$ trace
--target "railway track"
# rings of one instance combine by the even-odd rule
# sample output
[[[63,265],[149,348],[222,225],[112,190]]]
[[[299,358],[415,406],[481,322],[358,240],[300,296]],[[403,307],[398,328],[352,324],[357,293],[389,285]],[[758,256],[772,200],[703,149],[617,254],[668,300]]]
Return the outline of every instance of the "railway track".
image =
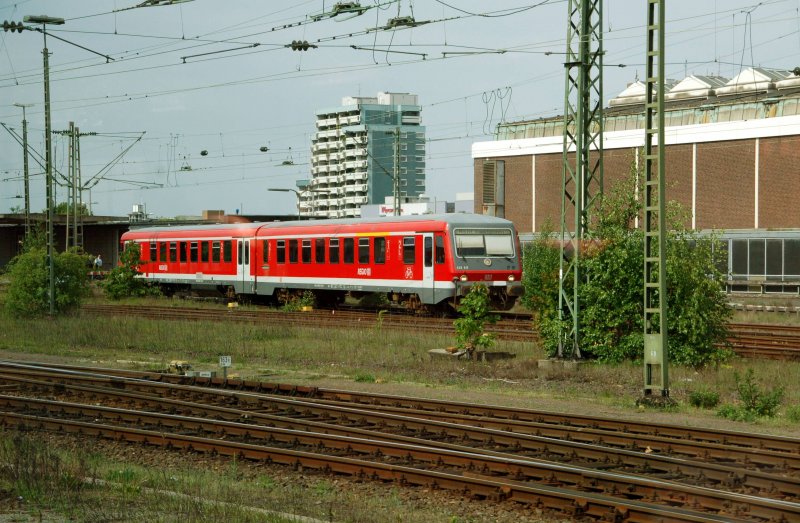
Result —
[[[367,325],[379,325],[383,328],[396,329],[412,329],[416,332],[453,335],[452,319],[421,317],[405,314],[341,310],[318,310],[307,312],[285,312],[272,310],[214,309],[183,308],[163,306],[143,306],[87,304],[81,307],[82,313],[107,316],[123,316],[168,320],[199,321],[226,321],[246,323],[263,323],[309,327],[363,327]],[[800,361],[800,327],[777,325],[731,323],[729,327],[731,332],[729,342],[732,349],[741,357]],[[531,327],[530,319],[520,315],[504,317],[494,325],[487,325],[486,330],[501,339],[511,341],[533,342],[538,338]]]
[[[576,440],[588,419],[525,410],[381,396],[372,401],[362,393],[265,384],[258,388],[254,382],[202,380],[194,385],[170,383],[176,376],[75,367],[35,366],[0,361],[0,371],[5,386],[0,397],[0,419],[5,426],[62,431],[189,450],[231,455],[369,479],[425,485],[496,501],[512,500],[559,512],[564,517],[611,521],[800,521],[800,471],[799,440],[701,430],[692,440],[698,448],[689,452],[688,443],[672,457],[657,435],[642,439],[642,425],[633,424],[627,432],[596,428],[591,443]],[[677,449],[681,434],[693,433],[690,428],[662,426],[656,429],[679,437],[666,436]],[[564,426],[561,434],[534,435],[547,426]],[[526,422],[526,417],[563,416],[562,421]],[[734,441],[711,446],[706,440]],[[595,418],[594,426],[614,422]],[[617,433],[614,441],[603,439]]]

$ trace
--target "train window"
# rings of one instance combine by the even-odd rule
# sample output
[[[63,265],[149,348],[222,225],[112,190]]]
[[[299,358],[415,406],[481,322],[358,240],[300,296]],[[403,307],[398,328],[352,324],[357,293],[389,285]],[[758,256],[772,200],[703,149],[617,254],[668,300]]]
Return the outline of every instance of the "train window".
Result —
[[[359,264],[369,264],[369,255],[370,239],[366,237],[364,238],[359,238],[358,243],[358,260]]]
[[[311,263],[311,240],[302,240],[302,248],[301,255],[303,263]]]
[[[343,263],[354,263],[354,238],[344,238],[344,242]]]
[[[339,263],[339,239],[329,239],[329,263],[334,264]]]
[[[325,240],[320,238],[315,240],[315,259],[316,263],[324,263],[325,259]]]
[[[250,242],[243,242],[245,243],[244,250],[245,248],[244,257],[244,263],[248,265],[250,264]]]
[[[204,241],[200,243],[201,251],[201,262],[208,262],[209,260],[209,242],[205,241]]]
[[[289,241],[289,263],[298,263],[298,240],[294,239]]]
[[[167,250],[168,244],[165,242],[160,242],[159,245],[159,261],[167,262]]]
[[[269,245],[268,240],[263,240],[262,243],[262,263],[267,263],[269,259]]]
[[[156,242],[151,242],[150,245],[150,261],[157,261],[157,246]]]
[[[179,246],[179,250],[180,254],[179,254],[181,263],[182,262],[186,262],[187,260],[187,247],[186,242],[180,242]]]
[[[243,259],[243,242],[241,241],[237,241],[237,261],[238,265],[242,265]]]
[[[374,263],[379,264],[385,263],[386,255],[386,238],[382,237],[375,237],[373,244],[373,251]]]
[[[172,262],[176,262],[177,260],[177,243],[175,242],[170,242],[169,247],[169,261]]]
[[[216,262],[216,263],[220,262],[221,243],[218,241],[213,241],[212,244],[212,262]]]
[[[408,237],[403,237],[403,262],[406,264],[414,264],[416,257],[416,238],[412,236]]]
[[[455,233],[456,252],[458,256],[463,257],[498,256],[509,257],[514,255],[513,237],[510,229],[457,229]]]
[[[424,267],[431,267],[433,264],[433,242],[432,238],[428,236],[424,238]]]
[[[281,264],[285,263],[286,259],[286,251],[285,240],[277,240],[276,245],[276,261]]]
[[[190,261],[193,262],[197,262],[198,260],[198,243],[196,242],[191,242],[190,245]]]
[[[232,240],[227,240],[223,242],[223,261],[228,263],[232,261]]]
[[[437,264],[441,264],[445,263],[445,258],[444,237],[441,235],[436,235],[435,240],[435,261]]]

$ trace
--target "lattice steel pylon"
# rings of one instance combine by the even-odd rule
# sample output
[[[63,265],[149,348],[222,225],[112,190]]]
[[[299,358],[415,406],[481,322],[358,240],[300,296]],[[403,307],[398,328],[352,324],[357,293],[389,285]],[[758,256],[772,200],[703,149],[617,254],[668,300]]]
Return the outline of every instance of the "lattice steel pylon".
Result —
[[[593,212],[597,211],[603,191],[603,111],[602,88],[603,47],[602,42],[602,0],[569,0],[567,37],[565,103],[563,138],[562,196],[561,217],[561,255],[559,297],[559,317],[562,326],[559,341],[558,358],[580,358],[580,316],[579,295],[581,283],[585,278],[581,271],[581,255],[582,243],[588,232]],[[570,216],[574,229],[570,231]]]
[[[668,366],[666,254],[667,236],[665,202],[664,94],[665,0],[648,0],[646,72],[645,135],[644,255],[644,396],[650,396],[659,389],[662,397],[669,397]],[[653,152],[655,137],[657,150]]]

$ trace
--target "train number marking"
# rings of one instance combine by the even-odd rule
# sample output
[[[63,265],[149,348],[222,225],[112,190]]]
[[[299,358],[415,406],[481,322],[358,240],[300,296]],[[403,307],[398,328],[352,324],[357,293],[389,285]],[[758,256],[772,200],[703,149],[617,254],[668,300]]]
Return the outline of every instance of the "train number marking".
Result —
[[[371,268],[366,267],[368,268],[358,268],[356,273],[360,276],[371,276]]]
[[[410,267],[406,267],[405,272],[405,279],[413,279],[414,275],[413,274],[413,268],[409,266]]]

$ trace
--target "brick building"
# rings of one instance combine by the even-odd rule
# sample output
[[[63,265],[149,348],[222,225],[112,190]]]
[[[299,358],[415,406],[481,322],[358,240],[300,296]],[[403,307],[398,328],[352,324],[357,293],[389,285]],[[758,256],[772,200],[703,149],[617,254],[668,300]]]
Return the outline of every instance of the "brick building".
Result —
[[[743,72],[734,79],[694,76],[667,85],[665,125],[667,198],[680,202],[689,214],[686,225],[698,230],[750,231],[748,236],[766,243],[769,231],[776,229],[798,229],[795,238],[800,238],[800,72],[770,71],[754,68]],[[531,121],[509,123],[498,126],[498,140],[473,144],[475,212],[502,215],[514,222],[525,241],[548,221],[558,231],[562,196],[562,116]],[[606,191],[629,172],[644,145],[644,85],[637,81],[611,101],[604,117],[604,182]],[[781,246],[781,264],[800,274],[789,257],[800,245],[790,237]],[[745,274],[770,276],[767,269],[751,271],[748,267]],[[762,249],[752,248],[755,256],[766,256],[768,246]],[[754,262],[755,269],[770,264],[768,259],[763,263]]]

